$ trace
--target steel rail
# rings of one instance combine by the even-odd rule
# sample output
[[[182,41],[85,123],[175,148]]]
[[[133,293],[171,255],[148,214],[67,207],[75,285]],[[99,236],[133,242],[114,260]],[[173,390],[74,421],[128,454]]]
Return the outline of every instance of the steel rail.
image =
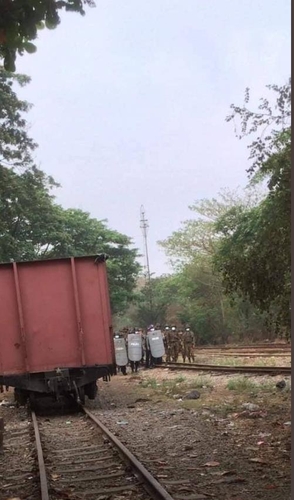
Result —
[[[291,350],[291,345],[287,344],[257,344],[255,345],[224,345],[206,346],[204,345],[200,346],[199,344],[198,348],[202,350]]]
[[[148,471],[130,451],[115,437],[93,413],[83,406],[81,406],[85,414],[96,424],[115,446],[130,465],[131,467],[140,478],[143,482],[148,492],[154,499],[159,500],[174,500],[173,498],[163,487]]]
[[[204,371],[226,372],[237,373],[243,373],[266,374],[278,374],[291,375],[291,367],[272,367],[268,366],[264,367],[248,366],[239,366],[217,365],[200,364],[190,363],[170,362],[160,365],[156,365],[156,367],[161,368],[167,368],[172,370],[181,369],[179,370],[187,369],[185,370]]]
[[[260,357],[287,357],[291,356],[291,351],[281,352],[271,352],[271,351],[264,353],[266,352],[247,352],[247,353],[235,351],[229,352],[209,352],[209,353],[197,350],[196,352],[195,350],[195,355],[201,357],[206,357],[210,356],[217,357],[228,357],[226,358],[235,357],[247,357],[251,358]]]
[[[33,424],[35,436],[36,447],[38,460],[40,480],[41,494],[41,500],[49,500],[49,495],[47,478],[44,460],[43,452],[40,438],[40,434],[37,419],[34,411],[31,412]]]

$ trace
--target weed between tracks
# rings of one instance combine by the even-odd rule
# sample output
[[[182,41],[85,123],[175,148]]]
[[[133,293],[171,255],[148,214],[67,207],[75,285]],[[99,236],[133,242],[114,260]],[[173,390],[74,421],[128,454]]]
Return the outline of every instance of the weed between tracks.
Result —
[[[179,394],[179,392],[183,393],[186,391],[197,388],[197,389],[202,388],[214,388],[208,376],[204,376],[200,375],[193,378],[188,379],[184,376],[179,375],[173,379],[165,379],[159,380],[155,378],[151,377],[145,377],[140,386],[147,389],[152,389],[158,393],[164,395],[168,397],[172,397]]]
[[[270,405],[275,401],[286,402],[290,399],[291,387],[290,377],[285,377],[286,383],[286,387],[281,391],[276,388],[276,382],[284,377],[258,376],[251,376],[241,375],[237,376],[227,375],[211,375],[201,374],[197,375],[190,373],[184,375],[170,372],[165,374],[161,371],[151,376],[145,372],[141,372],[141,378],[139,385],[144,392],[146,391],[148,397],[163,401],[176,401],[177,406],[192,410],[200,410],[204,407],[210,408],[218,414],[224,416],[231,412],[236,411],[239,406],[244,402],[253,401],[264,406]],[[192,389],[196,389],[201,396],[197,399],[185,399],[185,397]]]
[[[252,391],[252,390],[257,388],[256,383],[249,379],[243,376],[239,377],[238,377],[230,379],[227,384],[227,389],[231,390],[240,391]]]
[[[145,389],[150,389],[167,396],[173,396],[180,393],[182,394],[191,389],[213,389],[214,387],[210,376],[201,375],[188,379],[183,376],[178,376],[173,379],[163,379],[159,380],[153,377],[147,377],[142,380],[141,387]],[[275,389],[275,386],[271,380],[259,382],[245,376],[238,376],[229,379],[226,385],[226,389],[230,391],[235,391],[239,393],[250,392],[248,393],[271,392]],[[284,393],[291,391],[290,383],[287,383]]]
[[[244,376],[240,376],[236,377],[230,379],[227,384],[226,388],[231,391],[245,392],[247,391],[251,392],[256,393],[260,391],[265,392],[272,392],[274,388],[274,384],[270,381],[264,381],[260,383],[254,381]],[[284,393],[292,390],[289,382],[284,389]]]
[[[291,356],[279,357],[272,356],[264,357],[256,357],[252,358],[249,354],[248,357],[230,357],[215,356],[211,357],[207,356],[195,355],[195,363],[202,363],[213,364],[221,366],[245,366],[247,365],[259,367],[274,366],[291,366]]]

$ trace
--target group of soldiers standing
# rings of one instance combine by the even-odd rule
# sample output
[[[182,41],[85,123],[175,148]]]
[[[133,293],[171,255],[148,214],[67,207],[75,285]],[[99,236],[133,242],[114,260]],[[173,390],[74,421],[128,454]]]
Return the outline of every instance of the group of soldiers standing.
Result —
[[[188,325],[183,329],[179,329],[174,325],[170,326],[166,324],[163,330],[159,324],[149,326],[145,331],[140,328],[124,328],[119,332],[114,334],[114,344],[116,363],[121,372],[126,376],[126,368],[129,363],[133,372],[137,372],[140,364],[143,364],[147,368],[152,368],[156,365],[161,364],[165,355],[165,362],[177,362],[180,354],[185,362],[187,360],[191,363],[194,359],[195,336]]]
[[[179,355],[181,355],[185,363],[187,358],[189,362],[194,361],[194,354],[193,350],[195,346],[195,336],[188,324],[185,329],[177,329],[176,326],[172,326],[171,328],[167,325],[164,332],[164,338],[166,353],[166,362],[177,362]]]

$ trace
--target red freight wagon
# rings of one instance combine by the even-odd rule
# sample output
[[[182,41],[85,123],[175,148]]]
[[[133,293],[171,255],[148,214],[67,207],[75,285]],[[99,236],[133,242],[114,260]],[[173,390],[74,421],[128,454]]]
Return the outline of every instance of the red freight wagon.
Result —
[[[102,255],[96,257],[82,257],[0,264],[0,384],[15,387],[17,399],[22,400],[37,393],[56,394],[72,393],[83,402],[85,394],[91,399],[95,397],[97,389],[96,380],[102,377],[107,380],[115,371],[115,366],[108,287],[105,261],[106,257]]]

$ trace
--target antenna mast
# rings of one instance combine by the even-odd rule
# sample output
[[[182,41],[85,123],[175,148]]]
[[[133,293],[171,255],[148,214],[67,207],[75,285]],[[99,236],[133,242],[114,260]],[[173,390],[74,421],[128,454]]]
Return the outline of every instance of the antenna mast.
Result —
[[[144,244],[146,263],[145,268],[145,275],[147,276],[149,284],[150,284],[151,274],[150,276],[150,272],[149,257],[148,252],[147,231],[148,227],[149,229],[148,221],[145,217],[145,210],[143,205],[141,205],[140,212],[140,226],[142,230],[143,234]]]

